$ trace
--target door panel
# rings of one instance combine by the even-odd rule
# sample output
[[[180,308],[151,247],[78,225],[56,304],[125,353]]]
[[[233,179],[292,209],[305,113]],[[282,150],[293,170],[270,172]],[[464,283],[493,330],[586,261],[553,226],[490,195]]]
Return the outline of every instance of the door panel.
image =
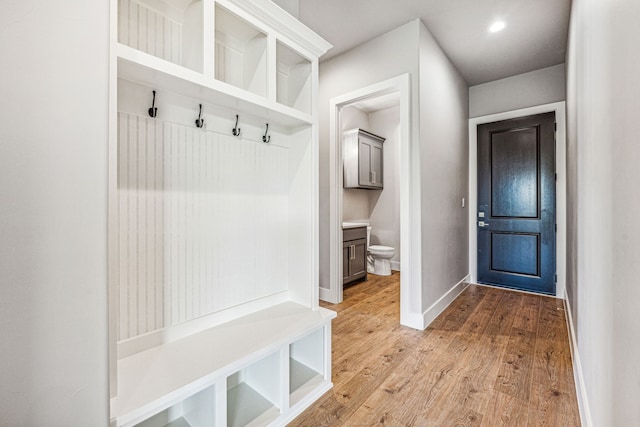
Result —
[[[540,276],[539,263],[539,255],[540,247],[538,234],[513,234],[501,232],[491,232],[491,270],[524,275],[536,276]]]
[[[547,113],[521,118],[486,124],[478,126],[478,282],[551,294],[555,292],[555,113]]]
[[[359,139],[359,184],[366,186],[370,185],[370,176],[371,154],[371,144],[365,142],[361,139]]]
[[[343,242],[343,274],[343,284],[345,283],[344,282],[349,280],[350,276],[350,269],[349,260],[350,250],[349,245]]]
[[[525,128],[496,133],[492,135],[491,148],[491,186],[492,216],[500,217],[538,218],[538,155],[537,128]]]
[[[360,276],[364,277],[366,273],[366,239],[358,239],[360,240],[351,241],[351,243],[354,247],[354,256],[351,262],[351,276]]]
[[[383,164],[382,153],[382,146],[372,145],[371,148],[371,161],[370,168],[371,170],[370,185],[374,186],[378,186],[382,185],[383,179],[383,172],[381,168]]]

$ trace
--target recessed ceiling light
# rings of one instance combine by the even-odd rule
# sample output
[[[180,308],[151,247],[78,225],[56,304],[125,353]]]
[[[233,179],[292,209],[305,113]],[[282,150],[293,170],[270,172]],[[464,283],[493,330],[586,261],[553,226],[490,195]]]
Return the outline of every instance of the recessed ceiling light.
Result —
[[[506,27],[506,23],[502,21],[496,21],[490,26],[488,30],[493,33],[498,32],[502,30]]]

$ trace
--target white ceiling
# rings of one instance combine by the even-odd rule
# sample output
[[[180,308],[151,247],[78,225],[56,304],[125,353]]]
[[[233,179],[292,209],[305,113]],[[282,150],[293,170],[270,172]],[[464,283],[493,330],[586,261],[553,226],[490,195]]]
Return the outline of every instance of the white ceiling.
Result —
[[[324,61],[342,53],[370,39],[387,32],[417,18],[421,19],[470,86],[547,67],[564,62],[571,0],[299,0],[298,13],[301,21],[335,46],[321,59]],[[505,20],[507,27],[499,33],[489,33],[486,28],[497,19]]]

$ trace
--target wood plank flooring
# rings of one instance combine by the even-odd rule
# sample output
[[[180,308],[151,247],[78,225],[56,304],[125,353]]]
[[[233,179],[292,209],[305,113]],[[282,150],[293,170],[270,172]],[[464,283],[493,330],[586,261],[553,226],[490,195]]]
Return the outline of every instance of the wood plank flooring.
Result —
[[[555,426],[580,426],[563,302],[553,298],[487,287],[471,285],[423,332],[399,325],[399,273],[395,272],[391,277],[370,276],[369,280],[345,289],[345,301],[340,305],[320,304],[339,313],[334,321],[332,347],[334,388],[292,422],[290,426]]]

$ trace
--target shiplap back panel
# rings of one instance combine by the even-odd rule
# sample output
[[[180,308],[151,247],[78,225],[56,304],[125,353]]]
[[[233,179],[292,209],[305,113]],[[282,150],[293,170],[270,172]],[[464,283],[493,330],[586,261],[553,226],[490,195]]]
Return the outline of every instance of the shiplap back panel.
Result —
[[[243,78],[244,74],[243,63],[243,56],[244,45],[220,32],[216,32],[215,47],[215,64],[216,68],[215,73],[216,79],[223,81],[238,87],[243,87]]]
[[[119,340],[127,339],[287,290],[288,264],[289,178],[289,152],[283,147],[259,143],[178,124],[119,113],[118,176],[119,325]]]
[[[182,38],[182,27],[181,23],[141,3],[131,0],[118,0],[118,39],[120,43],[177,64],[182,64],[181,54]]]

